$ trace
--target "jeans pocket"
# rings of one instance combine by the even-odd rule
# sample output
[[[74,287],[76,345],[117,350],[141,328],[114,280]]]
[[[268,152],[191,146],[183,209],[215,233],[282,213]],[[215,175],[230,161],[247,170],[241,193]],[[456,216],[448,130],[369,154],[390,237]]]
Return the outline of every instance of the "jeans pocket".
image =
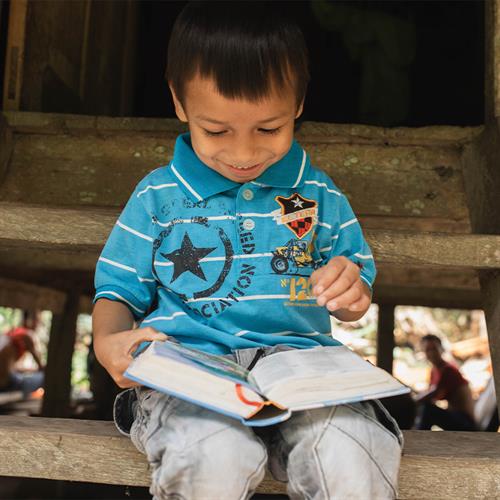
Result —
[[[379,400],[371,400],[369,402],[373,408],[377,419],[384,427],[396,437],[402,449],[404,445],[404,440],[402,432],[399,427],[396,421],[389,412]]]

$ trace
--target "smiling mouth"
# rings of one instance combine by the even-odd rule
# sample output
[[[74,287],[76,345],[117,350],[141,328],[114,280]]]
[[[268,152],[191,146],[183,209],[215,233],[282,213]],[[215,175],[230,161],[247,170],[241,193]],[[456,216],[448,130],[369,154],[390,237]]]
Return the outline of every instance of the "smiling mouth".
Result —
[[[234,169],[240,171],[245,171],[254,170],[258,168],[263,164],[261,163],[257,164],[255,164],[251,166],[247,167],[239,167],[234,165],[226,164],[232,169]]]

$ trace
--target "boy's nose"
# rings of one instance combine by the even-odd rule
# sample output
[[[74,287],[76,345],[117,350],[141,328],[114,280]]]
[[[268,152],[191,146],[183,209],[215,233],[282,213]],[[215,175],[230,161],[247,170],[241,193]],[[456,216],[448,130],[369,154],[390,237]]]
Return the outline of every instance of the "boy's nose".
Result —
[[[236,142],[232,150],[231,159],[232,166],[233,165],[241,168],[248,167],[255,165],[257,162],[254,145],[241,142]]]

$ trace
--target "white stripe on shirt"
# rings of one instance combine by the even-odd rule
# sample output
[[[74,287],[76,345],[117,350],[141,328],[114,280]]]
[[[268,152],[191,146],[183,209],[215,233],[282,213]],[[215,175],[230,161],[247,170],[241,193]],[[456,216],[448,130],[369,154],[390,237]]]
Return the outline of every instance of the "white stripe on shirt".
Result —
[[[339,192],[335,190],[328,188],[326,183],[322,183],[314,180],[308,180],[310,181],[305,181],[305,184],[309,184],[316,185],[319,187],[323,187],[324,188],[330,193],[334,194],[338,196],[342,196],[343,195]]]
[[[358,222],[357,218],[354,218],[340,225],[340,229],[344,229],[344,228],[349,226],[357,222]]]
[[[177,183],[170,183],[166,184],[154,185],[149,185],[144,189],[137,194],[137,197],[139,197],[151,189],[153,190],[157,190],[165,188],[175,187],[179,187]]]
[[[127,271],[135,273],[137,275],[137,279],[141,282],[153,282],[157,281],[155,279],[145,278],[140,277],[137,273],[137,270],[129,266],[124,265],[101,256],[98,260],[109,264],[115,267],[126,270]]]
[[[150,237],[142,233],[141,233],[134,229],[129,227],[122,223],[118,220],[116,223],[119,227],[130,233],[135,235],[148,241],[153,242],[153,238]]]
[[[275,335],[282,336],[287,335],[306,336],[314,336],[321,335],[321,333],[316,331],[312,332],[307,332],[301,333],[303,332],[289,331],[283,331],[281,332],[274,332],[269,334],[271,335]]]
[[[292,187],[294,188],[298,186],[303,175],[305,165],[307,156],[305,150],[303,150],[303,154],[302,161],[297,179],[296,181]]]
[[[236,259],[246,259],[266,257],[273,257],[272,251],[267,253],[245,254],[235,255],[231,258]],[[206,257],[199,260],[199,262],[225,261],[227,258],[225,255],[220,257]],[[154,265],[165,267],[172,266],[174,262],[166,262],[154,261]]]
[[[356,253],[353,255],[361,259],[373,259],[373,255],[367,254],[369,255],[365,255],[358,253]]]
[[[218,297],[200,298],[194,299],[194,298],[186,300],[188,303],[193,302],[213,301],[220,300],[242,302],[240,301],[258,300],[281,299],[286,299],[290,300],[290,294],[278,295],[261,295],[245,296],[237,297],[233,299],[229,297]],[[304,300],[317,300],[313,297],[308,297]]]
[[[117,293],[113,291],[102,291],[98,293],[97,292],[96,296],[107,294],[107,295],[111,295],[116,297],[127,304],[135,310],[141,313],[145,313],[145,311],[135,306],[123,297]]]
[[[196,219],[176,219],[172,221],[164,222],[157,221],[157,224],[162,227],[168,227],[174,224],[178,224],[183,223],[187,224],[196,222]],[[215,216],[203,217],[203,220],[208,220],[212,221],[217,220],[236,220],[236,216],[225,215],[223,216]]]
[[[174,164],[172,162],[171,167],[171,168],[174,174],[183,184],[195,197],[199,202],[203,199],[192,187],[181,175],[175,168]]]
[[[360,275],[360,278],[364,281],[369,285],[370,289],[372,288],[372,285],[370,281],[362,275]]]
[[[180,312],[174,312],[171,316],[160,316],[144,320],[141,324],[146,323],[148,323],[156,321],[169,321],[175,319],[175,317],[182,316],[187,316],[187,313],[178,311]]]
[[[133,268],[109,259],[105,258],[101,256],[98,260],[109,264],[113,266],[137,274],[137,270]]]

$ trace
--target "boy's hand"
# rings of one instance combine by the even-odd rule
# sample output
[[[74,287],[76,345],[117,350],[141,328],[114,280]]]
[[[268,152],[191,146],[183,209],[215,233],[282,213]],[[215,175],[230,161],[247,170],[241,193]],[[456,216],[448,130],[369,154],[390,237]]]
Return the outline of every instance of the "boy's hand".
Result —
[[[318,305],[327,307],[330,312],[336,311],[335,316],[344,321],[355,321],[364,315],[371,303],[371,293],[367,285],[363,283],[360,277],[360,270],[357,265],[345,257],[338,256],[333,258],[324,266],[316,270],[311,276],[312,291],[317,298]]]
[[[132,360],[132,354],[141,342],[157,340],[164,341],[169,337],[150,327],[128,330],[99,336],[94,339],[94,349],[98,360],[111,376],[117,385],[122,388],[127,388],[141,385],[124,377],[123,374]]]

